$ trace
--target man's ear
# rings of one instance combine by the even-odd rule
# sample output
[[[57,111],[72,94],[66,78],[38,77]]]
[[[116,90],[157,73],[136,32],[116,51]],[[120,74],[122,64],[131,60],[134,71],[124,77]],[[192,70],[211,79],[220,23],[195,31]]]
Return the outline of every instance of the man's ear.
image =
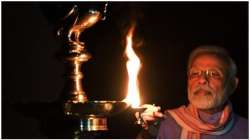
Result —
[[[239,81],[238,77],[235,77],[234,80],[234,91],[238,86]]]
[[[229,91],[227,91],[231,94],[230,95],[234,93],[234,92],[238,86],[239,80],[237,77],[235,77],[231,79],[229,85]]]
[[[239,79],[236,77],[232,77],[234,78],[229,79],[227,85],[226,83],[227,87],[226,85],[226,91],[227,91],[229,96],[232,95],[238,86]]]

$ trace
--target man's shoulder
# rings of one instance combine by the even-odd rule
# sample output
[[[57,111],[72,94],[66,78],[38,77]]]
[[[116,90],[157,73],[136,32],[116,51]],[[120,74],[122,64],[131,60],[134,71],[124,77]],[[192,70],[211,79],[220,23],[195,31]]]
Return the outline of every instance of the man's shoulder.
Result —
[[[248,138],[248,119],[245,118],[236,114],[234,114],[234,124],[230,132],[229,131],[229,135],[230,137],[241,138]]]
[[[186,107],[183,105],[175,108],[167,109],[164,111],[164,119],[163,123],[164,123],[172,124],[167,126],[175,125],[178,126],[175,120],[170,113],[170,112],[178,110],[181,108]]]
[[[234,114],[235,118],[234,116],[235,120],[236,125],[248,127],[248,119],[237,114]]]
[[[158,138],[179,138],[181,132],[181,128],[176,121],[171,115],[169,112],[170,111],[177,110],[181,107],[177,107],[177,108],[168,109],[164,111],[164,119],[161,121],[160,126],[159,132],[158,134]]]
[[[234,114],[239,121],[243,121],[248,122],[248,119],[246,117],[242,117],[242,116],[234,113]]]

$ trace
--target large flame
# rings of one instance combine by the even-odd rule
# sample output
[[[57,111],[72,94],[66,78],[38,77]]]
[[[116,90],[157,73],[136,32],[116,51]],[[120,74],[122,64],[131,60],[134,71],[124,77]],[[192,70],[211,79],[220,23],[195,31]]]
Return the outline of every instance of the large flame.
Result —
[[[140,105],[140,99],[139,86],[137,77],[141,66],[141,64],[140,60],[136,54],[133,49],[133,45],[132,41],[133,35],[134,27],[135,26],[131,27],[127,35],[126,40],[126,48],[125,53],[128,59],[127,63],[126,63],[128,75],[128,82],[127,97],[123,100],[127,103],[133,107],[139,107]]]

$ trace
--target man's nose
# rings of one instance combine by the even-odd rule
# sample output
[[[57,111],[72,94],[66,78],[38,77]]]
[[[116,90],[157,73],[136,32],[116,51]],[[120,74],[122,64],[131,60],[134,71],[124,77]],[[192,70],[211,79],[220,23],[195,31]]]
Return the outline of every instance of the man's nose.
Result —
[[[200,75],[199,79],[198,83],[199,81],[199,84],[204,84],[208,83],[208,78],[206,74],[201,74],[203,75]]]

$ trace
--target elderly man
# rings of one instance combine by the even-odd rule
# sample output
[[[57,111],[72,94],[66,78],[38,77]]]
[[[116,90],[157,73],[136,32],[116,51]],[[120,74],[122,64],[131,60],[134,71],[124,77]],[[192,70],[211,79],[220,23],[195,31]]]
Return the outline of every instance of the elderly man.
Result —
[[[234,92],[238,84],[238,79],[236,76],[237,69],[235,64],[226,51],[222,48],[214,46],[201,46],[194,50],[189,57],[188,66],[188,89],[187,87],[188,95],[189,105],[185,106],[184,105],[176,109],[167,110],[162,114],[159,107],[148,105],[142,105],[148,109],[139,116],[136,114],[137,117],[142,117],[145,123],[144,125],[144,130],[137,136],[140,138],[162,138],[166,139],[171,138],[171,139],[184,138],[194,138],[198,139],[201,138],[208,139],[217,138],[221,139],[232,138],[248,138],[248,121],[245,119],[233,113],[232,105],[229,100],[229,96]],[[159,125],[155,125],[158,121]]]

